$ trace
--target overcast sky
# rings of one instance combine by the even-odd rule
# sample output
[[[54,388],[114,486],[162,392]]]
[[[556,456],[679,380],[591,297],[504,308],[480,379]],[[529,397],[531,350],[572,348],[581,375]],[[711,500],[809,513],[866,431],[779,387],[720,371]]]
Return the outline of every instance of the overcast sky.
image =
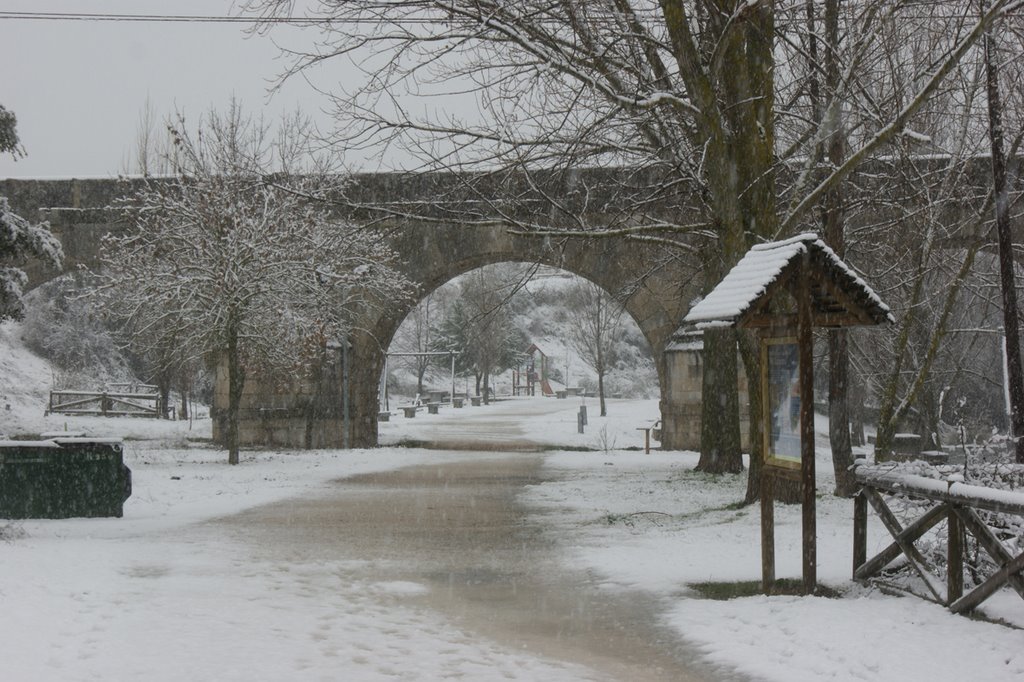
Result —
[[[250,112],[264,112],[270,117],[300,107],[312,115],[324,107],[324,101],[300,79],[292,82],[268,100],[267,87],[282,67],[276,46],[266,37],[246,37],[242,24],[223,24],[0,20],[0,63],[4,64],[0,92],[0,103],[17,115],[19,134],[28,156],[15,161],[8,155],[0,156],[0,177],[108,177],[124,172],[147,97],[160,118],[179,109],[193,120],[212,106],[222,110],[234,94]],[[228,15],[232,10],[232,0],[0,0],[0,11]]]

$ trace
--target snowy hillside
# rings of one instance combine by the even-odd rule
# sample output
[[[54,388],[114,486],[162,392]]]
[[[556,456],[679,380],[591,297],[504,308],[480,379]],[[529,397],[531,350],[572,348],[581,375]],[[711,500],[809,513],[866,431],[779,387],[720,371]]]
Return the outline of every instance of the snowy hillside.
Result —
[[[46,407],[53,380],[50,364],[25,348],[21,338],[22,324],[8,321],[0,324],[0,411],[0,436],[35,432]]]
[[[529,337],[548,357],[549,369],[562,384],[592,389],[596,387],[596,373],[581,358],[570,342],[570,312],[567,298],[570,289],[578,285],[581,280],[567,273],[557,272],[535,278],[525,289],[520,309],[516,315],[518,323],[527,333]],[[609,395],[617,395],[624,398],[652,398],[658,395],[657,377],[650,348],[639,329],[628,314],[623,314],[622,342],[617,344],[615,366],[606,377],[606,390]]]
[[[198,410],[204,417],[187,424],[166,420],[135,418],[114,419],[88,416],[46,415],[49,397],[57,372],[49,362],[26,348],[23,337],[24,325],[19,322],[8,321],[0,324],[0,439],[14,437],[36,437],[41,433],[61,431],[79,432],[90,436],[135,439],[167,438],[177,441],[184,439],[209,439],[211,430],[209,419],[205,417],[205,408]]]

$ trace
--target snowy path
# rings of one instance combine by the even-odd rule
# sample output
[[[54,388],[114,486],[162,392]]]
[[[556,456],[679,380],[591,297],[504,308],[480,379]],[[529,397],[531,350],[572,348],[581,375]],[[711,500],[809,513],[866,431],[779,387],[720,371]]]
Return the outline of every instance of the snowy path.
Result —
[[[597,450],[643,446],[643,436],[637,427],[648,426],[659,417],[658,400],[607,400],[609,416],[600,418],[596,399],[575,397],[570,399],[536,398],[517,398],[500,400],[488,405],[458,408],[442,407],[438,416],[421,411],[412,419],[403,417],[397,407],[392,408],[396,413],[389,422],[379,424],[381,444],[394,444],[405,440],[426,443],[434,447],[448,446],[459,449],[496,450],[532,450],[555,447],[586,448]],[[578,433],[577,414],[582,405],[588,408],[588,423],[583,434]]]
[[[334,566],[337,572],[318,588],[330,604],[336,591],[358,585],[370,595],[391,594],[417,623],[430,622],[439,612],[456,632],[455,642],[471,636],[478,645],[489,640],[502,648],[537,657],[538,679],[684,680],[709,679],[706,664],[700,677],[686,660],[695,658],[666,629],[655,627],[656,601],[642,593],[602,590],[585,574],[560,567],[558,549],[543,537],[541,528],[527,521],[527,510],[515,501],[523,486],[541,484],[542,460],[538,456],[520,455],[505,459],[467,460],[366,475],[340,481],[336,490],[309,499],[280,502],[211,525],[209,529],[255,549],[256,561],[273,566]],[[347,665],[373,661],[379,672],[418,646],[397,632],[382,646],[370,646],[354,658],[346,651]],[[474,664],[494,669],[478,679],[498,679],[502,661],[492,653]],[[334,619],[323,622],[324,638],[339,627],[340,604]],[[437,673],[452,672],[441,666]]]
[[[542,455],[391,450],[250,455],[238,468],[222,464],[223,453],[201,449],[133,451],[136,491],[123,518],[16,522],[2,526],[7,542],[0,542],[0,641],[4,642],[0,679],[13,681],[148,680],[422,680],[447,679],[544,681],[702,679],[685,676],[674,655],[681,642],[654,619],[656,598],[636,591],[603,589],[599,581],[565,567],[562,555],[516,501],[524,487],[558,475],[542,470]]]

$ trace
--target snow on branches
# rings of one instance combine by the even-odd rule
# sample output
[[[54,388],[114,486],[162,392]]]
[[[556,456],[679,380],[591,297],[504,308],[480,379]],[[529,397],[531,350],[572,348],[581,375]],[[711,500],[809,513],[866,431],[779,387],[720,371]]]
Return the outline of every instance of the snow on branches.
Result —
[[[63,251],[59,240],[51,234],[45,222],[34,225],[12,211],[6,197],[0,197],[0,321],[11,318],[20,319],[24,313],[24,307],[21,299],[24,287],[28,280],[26,273],[14,264],[28,258],[34,258],[42,261],[46,265],[59,270],[63,260]]]
[[[311,170],[300,174],[285,172],[298,166],[295,158],[280,158],[283,146],[268,140],[265,127],[242,117],[235,106],[225,116],[209,113],[197,135],[189,135],[182,124],[171,128],[177,172],[170,178],[149,178],[140,189],[120,202],[132,227],[125,235],[108,237],[103,244],[100,292],[107,308],[121,322],[136,351],[167,357],[169,344],[179,359],[199,357],[228,366],[229,418],[237,426],[237,411],[246,376],[297,378],[314,371],[327,340],[344,338],[367,306],[383,305],[408,295],[408,282],[395,269],[396,257],[375,232],[332,218],[326,201],[339,190],[340,176]],[[237,460],[237,433],[229,423],[228,444]]]

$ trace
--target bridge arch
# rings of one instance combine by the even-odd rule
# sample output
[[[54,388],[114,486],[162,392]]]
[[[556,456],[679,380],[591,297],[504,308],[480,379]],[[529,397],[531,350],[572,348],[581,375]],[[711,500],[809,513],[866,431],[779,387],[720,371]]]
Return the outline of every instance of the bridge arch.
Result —
[[[557,268],[591,281],[620,300],[648,342],[654,355],[661,396],[661,418],[671,447],[673,406],[663,353],[690,302],[678,283],[687,279],[684,272],[663,263],[665,257],[657,249],[611,239],[541,238],[514,234],[504,227],[439,223],[419,224],[405,222],[385,228],[388,242],[402,257],[401,270],[417,288],[416,300],[401,305],[383,306],[378,312],[367,315],[350,339],[353,362],[349,368],[347,428],[351,431],[346,441],[359,446],[377,445],[378,383],[384,368],[384,356],[400,324],[422,298],[454,278],[483,266],[509,262],[535,263]]]
[[[477,280],[460,278],[472,278],[478,273],[484,273],[486,278],[485,287],[496,287],[497,294],[489,300],[496,301],[517,289],[512,299],[504,301],[519,311],[518,297],[542,296],[544,303],[568,302],[576,289],[585,283],[601,289],[608,297],[613,295],[589,280],[561,268],[546,266],[538,271],[535,266],[542,264],[513,261],[503,261],[468,270],[418,298],[398,325],[395,332],[385,346],[389,353],[404,353],[417,350],[407,344],[411,337],[403,334],[403,330],[411,335],[422,334],[420,325],[407,325],[423,303],[440,291],[446,291],[439,304],[424,312],[436,327],[441,325],[454,300],[460,300],[477,285]],[[522,323],[518,329],[522,334],[522,352],[534,343],[548,353],[548,368],[554,371],[557,382],[569,379],[560,373],[566,366],[558,362],[566,354],[573,355],[572,341],[566,334],[568,322],[564,319],[551,319],[526,314],[518,321]],[[639,383],[633,385],[633,390],[645,386],[644,394],[658,389],[655,362],[649,341],[628,311],[624,310],[621,327],[623,341],[640,347],[644,357],[651,362],[640,366],[650,370],[637,376]],[[608,388],[608,381],[621,384],[613,366],[606,369],[606,391],[617,392]],[[448,368],[438,372],[445,380],[439,386],[451,388],[448,382]],[[498,379],[509,367],[504,367],[490,374],[491,379]],[[423,338],[419,337],[412,346],[422,346]],[[499,266],[512,266],[507,270],[491,270]],[[552,355],[553,349],[560,351],[564,348],[565,352]],[[387,364],[384,371],[391,372],[392,366]],[[584,375],[592,373],[592,369],[581,371]],[[438,386],[438,378],[435,374],[433,385]],[[579,369],[574,375],[580,376]]]
[[[388,237],[391,244],[404,259],[400,269],[417,287],[416,299],[393,307],[384,314],[371,317],[368,328],[384,350],[389,346],[399,325],[423,298],[452,280],[482,267],[504,263],[538,264],[562,270],[592,282],[623,302],[624,308],[640,329],[653,350],[661,350],[678,325],[677,311],[665,309],[659,292],[639,280],[637,273],[643,272],[643,258],[632,254],[633,249],[623,249],[619,244],[594,240],[585,244],[564,240],[558,242],[532,237],[518,237],[501,228],[460,227],[456,226],[438,228],[432,225],[430,235],[425,239],[414,230],[400,230]]]

